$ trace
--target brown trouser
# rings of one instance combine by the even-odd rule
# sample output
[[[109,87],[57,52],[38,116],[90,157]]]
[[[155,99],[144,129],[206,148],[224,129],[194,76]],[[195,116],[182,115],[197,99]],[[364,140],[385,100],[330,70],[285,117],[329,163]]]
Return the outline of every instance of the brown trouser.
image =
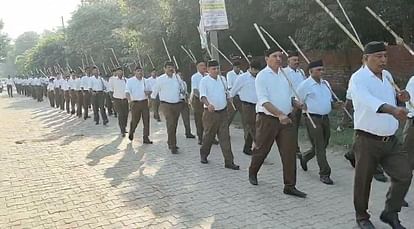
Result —
[[[77,108],[76,113],[78,117],[82,117],[82,113],[83,101],[84,100],[83,97],[83,93],[80,89],[79,91],[76,91],[77,95]]]
[[[182,107],[183,107],[180,113],[181,115],[182,120],[185,128],[185,135],[187,136],[192,134],[191,132],[190,117],[190,113],[189,104],[183,101],[182,104],[183,104]]]
[[[143,137],[146,138],[149,136],[150,126],[149,128],[150,123],[150,119],[148,101],[146,98],[145,100],[137,101],[132,101],[131,104],[131,117],[130,130],[129,134],[132,135],[134,134],[137,126],[142,116],[143,126]],[[117,115],[121,116],[120,113]],[[127,117],[128,113],[126,113]],[[122,115],[125,116],[125,114]]]
[[[71,101],[70,92],[69,90],[64,90],[66,91],[63,91],[64,96],[63,97],[63,101],[65,102],[63,102],[66,109],[67,113],[70,113],[70,99]]]
[[[398,213],[401,209],[402,203],[411,183],[412,173],[407,158],[407,153],[399,150],[397,137],[392,137],[387,141],[378,140],[360,133],[357,129],[355,140],[355,150],[356,162],[354,184],[354,204],[357,220],[368,219],[370,216],[367,212],[371,186],[371,182],[376,169],[377,165],[381,164],[386,173],[391,177],[391,185],[386,196],[385,209],[386,213]]]
[[[197,131],[197,136],[199,140],[202,140],[203,136],[203,130],[204,132],[202,118],[204,110],[203,105],[203,104],[198,97],[194,96],[192,100],[192,107],[194,111],[194,118],[195,124]]]
[[[83,102],[84,116],[85,120],[88,116],[88,112],[89,106],[91,102],[91,93],[89,91],[85,90],[84,89],[83,98]]]
[[[105,122],[108,122],[108,118],[106,114],[106,111],[104,105],[104,92],[100,91],[94,91],[92,94],[91,98],[92,106],[94,114],[94,121],[97,123],[99,123],[99,112],[101,115],[102,119],[105,125]]]
[[[48,96],[50,104],[51,107],[55,107],[55,94],[53,90],[49,91],[48,92]]]
[[[255,104],[244,102],[242,102],[242,109],[243,117],[244,135],[244,139],[245,141],[244,146],[244,150],[250,149],[252,148],[252,144],[255,138],[256,130],[255,124],[256,122],[256,115]]]
[[[302,110],[300,109],[293,109],[294,119],[292,120],[294,124],[296,132],[295,133],[295,138],[294,138],[296,145],[296,152],[297,154],[301,154],[300,148],[299,145],[299,130],[302,114]]]
[[[160,103],[159,96],[157,96],[156,99],[150,99],[150,106],[153,111],[154,114],[153,115],[154,119],[159,120],[160,118],[159,111]]]
[[[294,187],[296,184],[296,157],[295,153],[296,149],[296,144],[292,140],[295,136],[295,128],[294,124],[282,125],[278,118],[261,113],[258,113],[256,120],[256,138],[255,146],[253,150],[252,158],[249,170],[249,173],[256,176],[264,161],[271,149],[275,140],[278,147],[283,167],[283,177],[285,186]]]
[[[71,113],[74,114],[75,114],[75,112],[76,108],[75,108],[77,101],[77,94],[75,90],[71,90],[70,93],[71,110]]]
[[[203,136],[202,145],[200,149],[200,154],[201,158],[207,158],[210,153],[212,145],[216,135],[218,136],[220,146],[225,161],[225,165],[233,165],[234,158],[232,152],[229,132],[228,119],[227,108],[220,111],[209,112],[206,108],[203,113],[202,121],[203,121],[204,132]]]
[[[239,96],[237,94],[234,98],[233,96],[233,103],[236,110],[233,109],[231,104],[229,104],[228,109],[228,125],[230,125],[232,123],[237,112],[238,110],[239,112],[243,123],[243,113],[239,111],[241,111],[242,111],[242,103]]]
[[[125,134],[126,130],[127,123],[129,111],[128,101],[127,99],[123,99],[113,98],[113,102],[114,108],[116,111],[118,115],[118,123],[122,134]],[[141,110],[142,116],[141,114],[139,118],[138,116],[138,121],[134,120],[135,121],[136,121],[138,125],[141,115],[143,118],[143,120],[145,120],[143,112]],[[137,113],[140,111],[134,110],[132,113],[132,117],[137,116],[135,113]],[[133,107],[134,106],[133,103],[132,106]],[[132,123],[131,121],[131,125],[132,127]],[[134,133],[132,132],[131,132],[132,134]],[[135,127],[136,129],[136,124]]]
[[[318,165],[320,169],[319,176],[330,176],[331,172],[331,169],[327,160],[326,155],[326,149],[329,143],[330,135],[330,122],[328,116],[323,116],[319,117],[311,114],[312,119],[317,127],[315,129],[308,118],[305,119],[305,122],[309,138],[312,145],[311,149],[303,153],[302,157],[305,162],[310,160],[316,156]]]
[[[182,108],[182,103],[173,103],[161,102],[160,107],[165,117],[166,121],[167,130],[168,138],[168,145],[169,149],[176,149],[177,145],[176,136],[176,131],[178,123],[178,121]]]
[[[405,124],[403,132],[403,143],[402,150],[407,153],[408,153],[409,162],[412,170],[414,170],[414,119],[408,119]]]

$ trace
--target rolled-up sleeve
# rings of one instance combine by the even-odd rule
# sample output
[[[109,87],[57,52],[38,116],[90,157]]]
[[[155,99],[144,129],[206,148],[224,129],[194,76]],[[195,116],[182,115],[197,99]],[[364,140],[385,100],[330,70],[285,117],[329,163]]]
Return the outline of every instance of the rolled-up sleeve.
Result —
[[[355,103],[363,104],[365,106],[369,107],[372,111],[377,112],[378,112],[378,110],[385,102],[382,101],[372,95],[369,91],[367,87],[361,78],[356,78],[351,81],[350,87],[352,92],[352,98]]]
[[[262,107],[264,103],[270,102],[268,91],[268,84],[267,86],[265,75],[258,75],[255,81],[256,92],[259,106],[260,104]]]

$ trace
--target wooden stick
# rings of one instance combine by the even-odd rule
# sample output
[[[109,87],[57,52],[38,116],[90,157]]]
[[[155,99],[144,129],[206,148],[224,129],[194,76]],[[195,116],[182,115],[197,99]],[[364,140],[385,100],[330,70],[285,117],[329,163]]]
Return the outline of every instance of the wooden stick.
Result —
[[[107,74],[107,69],[106,71],[104,63],[102,63],[102,67],[105,73],[106,76]]]
[[[270,33],[268,33],[261,25],[260,28],[274,43],[283,51],[283,52],[287,57],[288,55],[288,54],[284,48],[283,50],[283,48],[276,40],[276,39],[271,36]]]
[[[153,69],[155,69],[154,63],[153,62],[149,54],[147,54],[147,56],[150,62]]]
[[[195,61],[191,55],[188,50],[187,51],[183,45],[181,45],[181,48],[187,55],[194,64],[196,63],[196,59]]]
[[[113,68],[117,68],[116,67],[111,57],[110,56],[110,61],[113,67]]]
[[[85,74],[84,68],[82,68],[79,66],[77,67],[80,69],[83,74]]]
[[[229,36],[229,37],[232,41],[234,44],[239,50],[246,60],[249,65],[251,64],[250,60],[248,59],[245,53],[238,44],[232,36]]]
[[[110,48],[115,59],[115,61],[116,61],[118,66],[120,67],[121,66],[119,62],[117,57],[113,48]]]
[[[283,70],[284,69],[280,68],[279,69],[288,82],[290,88],[294,93],[297,98],[300,99],[300,96],[299,98],[298,94],[294,88],[292,83],[289,79],[286,74]],[[256,23],[254,26],[259,35],[268,50],[270,47],[270,46],[264,37]],[[310,121],[313,127],[316,128],[316,126],[309,113],[306,109],[305,111],[306,115]]]
[[[178,69],[179,69],[178,63],[174,55],[172,56],[177,70]]]
[[[216,50],[217,50],[217,51],[224,59],[230,63],[230,65],[234,65],[233,64],[231,61],[231,60],[228,59],[225,54],[220,51],[214,44],[211,44],[212,47]]]
[[[82,56],[81,55],[82,67],[84,70],[85,68],[84,61]]]
[[[64,73],[64,69],[61,67],[59,63],[57,63],[57,65],[61,71],[63,73]]]
[[[298,45],[291,36],[288,36],[288,37],[292,43],[302,56],[309,65],[310,61],[302,51]]]
[[[86,61],[87,66],[90,66],[88,58],[85,52],[84,54]]]
[[[363,46],[349,31],[334,15],[321,1],[322,0],[315,0],[321,7],[321,8],[325,10],[326,12],[335,22],[351,39],[363,52],[364,48]]]
[[[46,78],[47,76],[40,68],[39,70]]]
[[[91,54],[90,57],[90,58],[94,66],[96,66],[96,65],[92,56]]]
[[[188,49],[189,52],[193,58],[196,64],[197,60],[197,59],[193,53],[191,49]]]
[[[358,34],[353,24],[347,14],[343,6],[340,1],[341,0],[337,0],[337,2],[341,9],[346,19],[350,25],[355,35],[355,36],[359,42],[361,45],[362,43]]]
[[[334,92],[331,87],[330,87],[326,81],[322,80],[322,84],[323,82],[328,88],[335,99],[337,101],[342,103],[344,102],[340,99],[339,98]],[[342,108],[350,119],[353,120],[353,118],[351,114],[349,112],[345,107],[342,107]]]
[[[366,5],[366,10],[375,18],[376,18],[385,29],[393,35],[396,40],[397,44],[402,44],[405,49],[412,55],[414,55],[414,52],[409,45],[404,42],[403,38],[402,38],[391,29],[376,13],[367,6]]]
[[[138,61],[140,65],[140,67],[143,67],[142,62],[140,56],[140,54],[138,48],[136,48],[137,55]]]
[[[172,61],[168,48],[164,39],[165,38],[162,38],[162,42],[166,52],[170,62],[171,61]]]
[[[386,75],[384,75],[385,77],[385,79],[386,77],[388,81],[398,93],[401,93],[402,90],[399,88],[397,84]],[[411,107],[414,108],[414,105],[411,101],[410,99],[408,102]]]

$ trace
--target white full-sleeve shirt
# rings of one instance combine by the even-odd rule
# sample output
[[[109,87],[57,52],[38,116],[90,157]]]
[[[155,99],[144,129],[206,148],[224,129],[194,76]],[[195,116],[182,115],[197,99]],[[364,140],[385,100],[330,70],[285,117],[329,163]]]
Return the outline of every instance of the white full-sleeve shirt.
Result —
[[[226,76],[227,81],[228,85],[228,89],[231,89],[232,88],[235,81],[239,75],[243,74],[243,71],[239,70],[241,71],[237,74],[234,70],[230,71],[229,71]]]
[[[114,76],[109,79],[109,87],[110,89],[113,93],[113,97],[119,99],[125,99],[126,97],[125,92],[126,94],[126,86],[127,80],[123,77],[121,78]]]
[[[299,98],[302,101],[306,104],[308,112],[312,114],[325,115],[329,114],[332,109],[332,96],[330,91],[330,87],[329,83],[325,80],[323,80],[319,83],[310,76],[305,80],[298,85],[297,91]]]
[[[249,71],[245,72],[247,73],[244,73],[238,77],[237,78],[234,83],[232,88],[231,89],[230,93],[232,97],[239,95],[241,101],[242,101],[255,104],[257,103],[257,97],[255,85],[255,79]]]
[[[180,94],[181,87],[180,85],[180,81],[179,77],[174,74],[170,77],[166,74],[164,74],[159,77],[158,77],[153,89],[152,90],[151,98],[155,99],[159,94],[160,101],[170,103],[178,103],[181,101]]]
[[[398,128],[399,122],[392,115],[384,113],[377,113],[378,109],[384,104],[388,104],[396,107],[396,93],[390,81],[393,81],[392,76],[389,72],[385,71],[382,72],[382,79],[378,78],[367,66],[359,70],[352,75],[350,81],[350,86],[354,110],[354,129],[363,131],[380,136],[389,136],[394,135]]]
[[[294,89],[297,90],[300,83],[302,83],[306,78],[304,73],[302,69],[293,69],[289,66],[287,66],[287,67],[283,69],[286,74],[291,82]]]
[[[99,92],[103,92],[105,89],[105,85],[103,81],[104,81],[100,76],[96,77],[97,76],[91,76],[89,80],[89,89],[91,89],[93,91]]]
[[[200,94],[200,98],[201,100],[204,96],[208,101],[208,102],[214,106],[215,110],[222,110],[226,108],[227,106],[227,96],[226,91],[227,85],[225,81],[225,78],[221,76],[217,76],[217,78],[215,79],[209,75],[206,75],[200,82],[199,88]],[[204,105],[205,109],[208,106]]]
[[[151,91],[151,90],[145,78],[138,79],[136,76],[129,78],[126,83],[125,91],[124,92],[129,94],[131,98],[132,101],[140,101],[148,99],[148,96],[144,93],[147,91]]]
[[[275,72],[268,66],[260,71],[256,77],[255,83],[257,96],[258,101],[256,105],[256,112],[259,113],[263,112],[268,115],[275,116],[262,105],[268,102],[278,109],[286,115],[290,114],[293,110],[292,103],[292,97],[293,93],[286,78],[284,76],[280,71]]]

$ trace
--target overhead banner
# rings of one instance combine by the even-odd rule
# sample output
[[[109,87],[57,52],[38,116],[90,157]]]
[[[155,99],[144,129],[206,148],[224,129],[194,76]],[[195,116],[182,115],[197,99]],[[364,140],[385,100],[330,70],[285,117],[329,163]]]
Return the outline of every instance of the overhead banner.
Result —
[[[203,23],[204,29],[205,31],[220,30],[224,30],[229,28],[228,21],[225,4],[225,0],[200,0],[200,5],[201,19]]]

